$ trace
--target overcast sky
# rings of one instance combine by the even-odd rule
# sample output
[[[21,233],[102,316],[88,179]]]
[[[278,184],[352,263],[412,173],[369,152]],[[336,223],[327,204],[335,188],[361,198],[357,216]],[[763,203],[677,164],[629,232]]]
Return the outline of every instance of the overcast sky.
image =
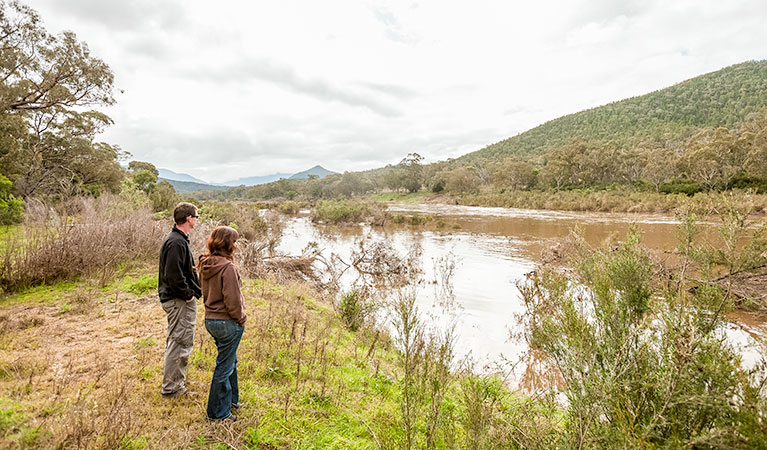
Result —
[[[559,116],[670,86],[686,79],[744,61],[767,59],[767,0],[601,0],[469,1],[281,0],[277,1],[191,0],[34,0],[26,2],[39,11],[49,32],[73,31],[88,44],[93,54],[109,64],[115,75],[117,105],[105,110],[116,122],[99,139],[122,147],[137,159],[213,182],[274,173],[296,173],[317,164],[337,172],[369,169],[399,162],[407,153],[418,152],[429,162],[456,157],[517,134]]]

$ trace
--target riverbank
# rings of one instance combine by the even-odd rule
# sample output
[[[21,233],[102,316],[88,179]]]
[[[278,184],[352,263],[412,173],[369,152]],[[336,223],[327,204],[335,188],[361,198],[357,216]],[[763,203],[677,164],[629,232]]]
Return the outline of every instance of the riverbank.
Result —
[[[403,366],[403,355],[385,331],[367,325],[350,332],[332,306],[306,283],[283,283],[262,279],[245,279],[243,288],[249,320],[238,352],[241,408],[236,423],[215,423],[204,420],[208,385],[215,365],[216,347],[204,327],[202,305],[198,306],[194,349],[190,358],[188,377],[193,396],[175,399],[160,396],[166,318],[157,300],[155,267],[139,262],[102,288],[92,279],[42,286],[0,299],[0,447],[24,449],[72,448],[125,449],[292,449],[398,449],[410,432],[414,448],[431,439],[441,447],[473,448],[477,439],[497,444],[521,441],[505,418],[523,415],[513,426],[533,429],[536,413],[526,413],[531,404],[503,387],[500,379],[463,372],[435,371],[442,365],[423,348],[410,355],[409,370]],[[428,377],[442,377],[436,398],[429,399]],[[402,411],[405,397],[410,399],[409,432]],[[491,389],[491,396],[471,394],[470,389]],[[410,341],[410,345],[424,345],[420,337]]]
[[[665,194],[650,192],[641,192],[625,190],[606,190],[600,191],[582,190],[558,191],[557,192],[539,191],[485,191],[477,193],[459,195],[424,191],[413,193],[404,193],[390,192],[371,194],[367,198],[377,201],[415,204],[420,203],[438,203],[473,206],[516,208],[545,210],[641,213],[659,213],[670,214],[682,206],[689,205],[700,211],[714,211],[722,204],[724,197],[741,207],[753,207],[753,214],[764,215],[767,211],[767,194],[756,194],[735,190],[724,193],[698,193],[692,196],[681,194]]]

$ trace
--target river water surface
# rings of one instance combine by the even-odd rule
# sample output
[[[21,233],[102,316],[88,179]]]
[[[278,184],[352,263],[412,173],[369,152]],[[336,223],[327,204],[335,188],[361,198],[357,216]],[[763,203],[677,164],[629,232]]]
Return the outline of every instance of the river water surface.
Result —
[[[277,251],[297,256],[309,242],[315,242],[327,257],[332,251],[347,260],[356,242],[363,237],[372,240],[384,240],[402,253],[419,246],[422,251],[423,281],[417,288],[419,310],[426,321],[437,330],[455,326],[457,357],[462,358],[468,355],[477,363],[484,364],[502,361],[517,361],[527,348],[523,341],[510,337],[519,332],[516,316],[525,311],[517,285],[541,260],[543,251],[578,227],[582,236],[591,244],[598,245],[611,236],[623,239],[632,223],[636,224],[647,247],[670,255],[677,244],[677,222],[673,217],[643,214],[583,213],[440,205],[399,205],[388,207],[393,214],[416,214],[433,216],[434,220],[423,226],[388,225],[384,227],[372,227],[365,225],[326,228],[312,224],[305,214],[288,221]],[[767,330],[762,322],[747,315],[735,315],[727,332],[730,341],[739,346],[746,364],[752,364],[760,358],[760,351],[753,338],[764,339]],[[704,234],[715,235],[715,224],[703,222]],[[449,286],[442,286],[445,273],[451,273]]]

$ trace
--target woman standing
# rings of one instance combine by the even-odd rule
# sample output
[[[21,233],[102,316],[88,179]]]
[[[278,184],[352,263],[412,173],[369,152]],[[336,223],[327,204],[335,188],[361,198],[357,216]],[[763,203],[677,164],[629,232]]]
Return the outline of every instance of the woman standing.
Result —
[[[244,308],[244,300],[241,290],[241,280],[236,266],[233,261],[233,255],[239,235],[235,229],[224,226],[219,226],[213,230],[207,242],[207,252],[200,257],[199,267],[205,311],[205,327],[216,343],[218,354],[209,392],[207,415],[210,420],[237,420],[236,416],[232,415],[231,408],[239,408],[239,397],[237,373],[237,358],[236,354],[244,329],[244,324],[247,318]]]

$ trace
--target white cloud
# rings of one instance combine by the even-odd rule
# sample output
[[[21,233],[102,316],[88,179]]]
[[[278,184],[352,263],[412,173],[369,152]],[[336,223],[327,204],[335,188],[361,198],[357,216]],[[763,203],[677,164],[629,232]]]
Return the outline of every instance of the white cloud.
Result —
[[[761,0],[699,1],[540,0],[535,2],[404,0],[347,0],[262,2],[182,0],[36,0],[34,5],[50,31],[72,30],[112,67],[118,88],[126,90],[107,111],[117,122],[102,137],[132,153],[137,159],[213,181],[278,172],[295,172],[319,164],[336,171],[369,169],[398,161],[414,150],[432,161],[459,156],[562,115],[669,86],[688,78],[746,60],[767,58],[767,4]]]

